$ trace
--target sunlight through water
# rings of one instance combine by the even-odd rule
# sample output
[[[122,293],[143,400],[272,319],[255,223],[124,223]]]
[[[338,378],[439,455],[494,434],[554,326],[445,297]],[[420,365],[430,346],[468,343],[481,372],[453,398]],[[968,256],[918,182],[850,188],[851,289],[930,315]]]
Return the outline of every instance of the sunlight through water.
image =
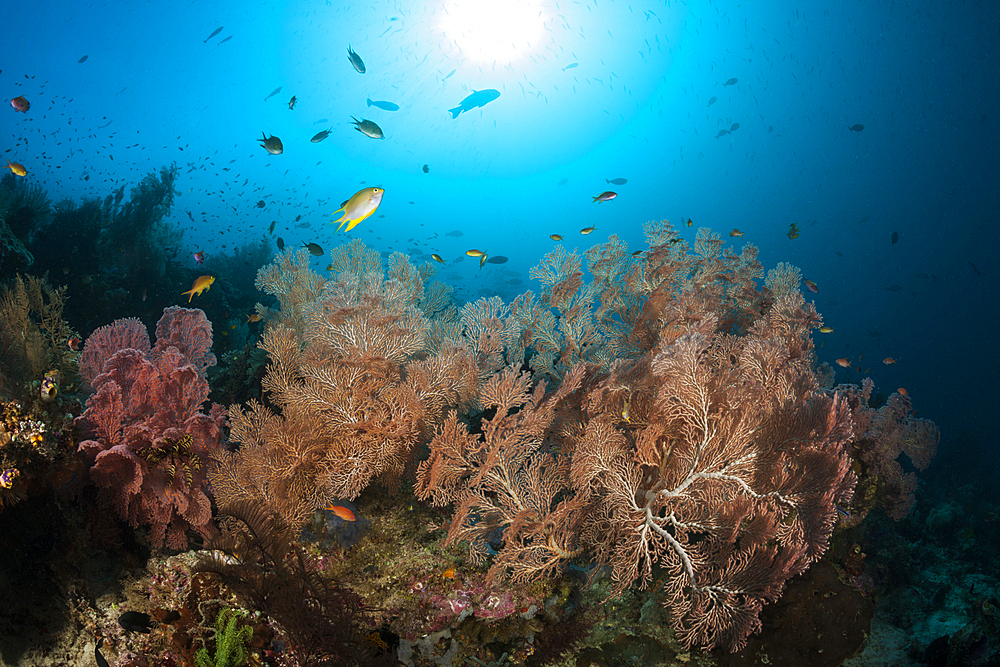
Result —
[[[450,44],[454,44],[464,55],[482,63],[496,62],[506,64],[527,56],[538,46],[546,17],[544,11],[538,3],[522,0],[506,0],[502,2],[475,0],[454,0],[446,5],[440,21],[439,28]]]

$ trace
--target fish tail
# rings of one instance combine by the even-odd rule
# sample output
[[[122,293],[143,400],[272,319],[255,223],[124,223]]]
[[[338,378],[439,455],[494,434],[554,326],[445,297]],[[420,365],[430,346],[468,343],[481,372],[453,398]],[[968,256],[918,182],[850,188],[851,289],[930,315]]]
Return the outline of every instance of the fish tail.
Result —
[[[452,119],[457,119],[457,118],[462,111],[462,107],[461,106],[451,109],[447,110],[452,114]]]
[[[367,106],[370,107],[372,106],[372,101],[370,98],[366,98]]]

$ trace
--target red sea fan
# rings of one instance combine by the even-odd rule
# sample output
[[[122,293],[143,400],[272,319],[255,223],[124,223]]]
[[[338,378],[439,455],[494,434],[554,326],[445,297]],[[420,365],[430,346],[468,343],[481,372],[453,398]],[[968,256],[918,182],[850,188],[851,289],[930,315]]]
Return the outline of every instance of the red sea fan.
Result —
[[[111,324],[95,330],[87,339],[78,362],[79,372],[89,386],[93,386],[93,381],[103,370],[105,362],[120,350],[131,348],[147,354],[151,348],[150,340],[144,324],[137,318],[118,319]]]

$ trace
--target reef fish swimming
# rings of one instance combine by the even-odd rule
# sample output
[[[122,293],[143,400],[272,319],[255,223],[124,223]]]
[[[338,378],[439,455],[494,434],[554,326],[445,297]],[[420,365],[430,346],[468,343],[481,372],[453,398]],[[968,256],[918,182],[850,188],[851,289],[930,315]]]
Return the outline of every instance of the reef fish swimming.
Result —
[[[385,101],[374,101],[367,97],[367,106],[369,107],[374,106],[380,109],[388,111],[397,111],[400,107],[396,104],[391,102]]]
[[[349,46],[348,49],[349,59],[352,65],[356,71],[362,74],[366,73],[366,67],[363,61],[359,55]]]
[[[448,110],[452,115],[452,119],[456,119],[461,113],[477,108],[482,107],[490,102],[499,98],[500,92],[494,89],[485,89],[478,91],[474,91],[460,102],[459,106]]]
[[[269,154],[276,155],[283,153],[283,145],[279,137],[273,136],[268,137],[266,134],[262,133],[263,139],[257,141],[261,142],[262,146]]]
[[[328,224],[340,223],[338,232],[347,224],[346,231],[350,231],[358,224],[374,213],[379,206],[385,191],[377,187],[368,187],[357,192],[348,200],[344,202],[334,214],[343,211],[341,217]]]
[[[356,129],[363,134],[371,138],[378,139],[383,139],[384,135],[382,129],[373,121],[364,119],[358,120],[352,116],[351,117]]]

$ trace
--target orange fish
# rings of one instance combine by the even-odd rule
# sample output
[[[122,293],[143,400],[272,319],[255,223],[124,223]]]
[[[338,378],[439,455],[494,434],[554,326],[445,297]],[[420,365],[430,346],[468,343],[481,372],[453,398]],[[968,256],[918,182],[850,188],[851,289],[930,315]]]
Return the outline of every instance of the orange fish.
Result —
[[[203,291],[207,291],[214,282],[216,277],[209,275],[198,277],[194,282],[192,289],[186,292],[182,293],[182,295],[189,295],[189,303],[194,295],[200,295]]]
[[[851,367],[851,362],[849,359],[845,358],[840,358],[836,360],[836,363],[842,367],[849,368]]]
[[[19,163],[13,162],[7,159],[8,165],[4,167],[9,169],[16,175],[21,177],[26,176],[27,172],[25,167]]]
[[[19,96],[14,98],[10,101],[11,106],[17,111],[26,113],[30,107],[30,103],[23,96]]]
[[[254,323],[262,321],[264,319],[262,315],[258,313],[254,313],[247,315],[247,323]]]
[[[448,579],[454,579],[456,574],[455,567],[450,567],[443,572],[441,576]]]
[[[743,232],[735,228],[729,233],[730,238],[731,237],[738,237],[742,238],[743,236]]]
[[[908,391],[904,388],[901,387],[897,389],[898,394],[899,392],[903,397],[908,397]]]
[[[356,521],[356,516],[349,508],[337,505],[329,505],[326,509],[330,511],[343,520],[352,522]]]
[[[884,364],[889,365],[896,364],[896,360],[891,357],[886,357],[883,361]]]

